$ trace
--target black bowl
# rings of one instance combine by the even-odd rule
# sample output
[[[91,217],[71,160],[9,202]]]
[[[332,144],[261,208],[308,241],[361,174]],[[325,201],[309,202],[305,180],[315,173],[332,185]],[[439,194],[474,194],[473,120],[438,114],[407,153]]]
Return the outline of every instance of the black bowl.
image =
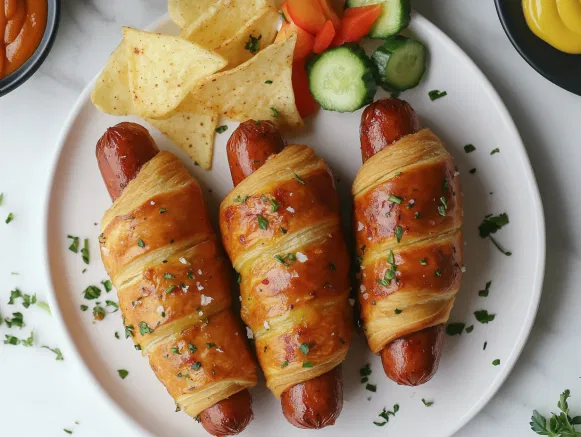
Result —
[[[538,72],[556,85],[577,95],[581,95],[581,55],[566,54],[554,48],[533,34],[526,22],[520,0],[495,0],[496,9],[505,31],[511,42],[523,58]]]
[[[20,68],[8,76],[0,80],[0,97],[12,91],[21,85],[33,75],[44,61],[51,49],[57,34],[60,16],[60,0],[48,0],[48,8],[47,25],[42,40],[34,53]]]

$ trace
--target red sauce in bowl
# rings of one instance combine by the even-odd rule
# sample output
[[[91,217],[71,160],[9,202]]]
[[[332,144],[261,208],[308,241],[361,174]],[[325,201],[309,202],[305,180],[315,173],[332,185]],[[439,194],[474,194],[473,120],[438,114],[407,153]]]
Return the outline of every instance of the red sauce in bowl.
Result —
[[[0,0],[0,79],[5,77],[17,70],[32,56],[42,39],[46,26],[48,5],[46,0]]]

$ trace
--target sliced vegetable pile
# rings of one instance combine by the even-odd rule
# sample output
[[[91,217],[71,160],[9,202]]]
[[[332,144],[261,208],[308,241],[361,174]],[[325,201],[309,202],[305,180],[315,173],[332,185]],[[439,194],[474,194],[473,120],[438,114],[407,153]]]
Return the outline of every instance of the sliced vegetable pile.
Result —
[[[286,0],[281,6],[281,14],[284,20],[277,39],[286,38],[289,33],[297,33],[297,41],[294,53],[293,84],[298,111],[303,118],[312,115],[320,106],[327,110],[342,112],[353,112],[373,101],[378,84],[387,91],[400,92],[419,85],[426,69],[427,49],[420,41],[397,35],[409,25],[411,11],[409,0],[347,0],[346,4],[340,0]],[[370,58],[357,43],[365,37],[385,40]]]

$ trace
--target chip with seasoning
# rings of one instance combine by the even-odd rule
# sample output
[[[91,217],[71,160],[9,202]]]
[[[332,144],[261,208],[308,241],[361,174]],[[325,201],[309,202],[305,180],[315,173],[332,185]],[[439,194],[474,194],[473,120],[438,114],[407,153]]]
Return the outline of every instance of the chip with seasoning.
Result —
[[[270,7],[266,9],[258,15],[253,18],[230,39],[224,42],[214,49],[216,52],[227,60],[229,69],[234,68],[250,59],[257,52],[272,44],[276,36],[279,22],[279,15],[275,8]],[[257,43],[256,52],[251,52],[245,48],[251,36],[260,37]]]
[[[204,114],[186,113],[179,112],[165,119],[160,120],[150,119],[147,121],[168,137],[195,161],[199,163],[200,167],[205,170],[209,170],[212,166],[212,159],[214,147],[214,140],[218,118],[217,114],[213,113]]]
[[[171,17],[175,24],[182,28],[183,28],[194,22],[197,18],[210,8],[215,2],[215,0],[168,0],[168,9]]]
[[[177,111],[199,113],[204,108],[221,114],[230,119],[243,122],[249,119],[262,120],[271,120],[281,128],[300,128],[303,124],[295,103],[294,93],[291,80],[293,55],[297,34],[293,34],[287,39],[271,45],[257,54],[248,61],[231,70],[216,74],[200,82],[185,101],[178,107]],[[278,116],[273,119],[273,112],[271,108],[275,108]],[[278,79],[271,84],[264,82],[273,78]]]
[[[128,56],[128,69],[129,89],[137,115],[148,118],[161,118],[172,112],[184,99],[200,80],[212,74],[226,66],[226,60],[217,54],[178,37],[147,32],[131,28],[125,27],[123,31],[125,46]]]
[[[184,27],[181,34],[183,38],[209,49],[214,49],[223,43],[233,38],[239,30],[243,27],[253,18],[269,7],[270,0],[217,0],[196,19]]]

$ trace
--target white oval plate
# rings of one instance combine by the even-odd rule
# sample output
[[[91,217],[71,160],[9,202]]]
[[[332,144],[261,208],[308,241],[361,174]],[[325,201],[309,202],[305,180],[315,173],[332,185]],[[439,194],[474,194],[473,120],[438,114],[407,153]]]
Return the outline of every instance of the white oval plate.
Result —
[[[344,409],[335,426],[317,432],[295,429],[281,415],[279,403],[261,382],[253,391],[255,419],[244,434],[256,436],[347,436],[363,432],[367,435],[428,435],[432,437],[450,436],[478,412],[498,389],[513,367],[530,331],[540,298],[545,256],[545,235],[542,208],[537,187],[522,141],[503,103],[488,81],[468,57],[445,35],[419,14],[414,14],[410,31],[430,48],[429,71],[420,86],[402,95],[417,111],[423,124],[441,136],[454,156],[461,175],[465,202],[466,273],[450,322],[464,322],[475,330],[455,337],[447,337],[439,371],[430,383],[417,388],[399,387],[383,375],[380,359],[369,352],[361,336],[356,335],[344,368]],[[124,337],[120,313],[109,314],[104,321],[93,324],[91,310],[94,302],[84,301],[82,290],[107,278],[98,255],[98,223],[110,202],[95,160],[95,144],[107,127],[117,124],[122,119],[99,113],[90,102],[91,83],[81,96],[63,132],[48,191],[45,220],[47,269],[52,287],[51,303],[80,358],[111,401],[132,420],[142,434],[177,437],[206,436],[203,429],[186,415],[174,413],[174,401],[156,379],[147,362]],[[351,208],[350,185],[361,163],[359,147],[359,126],[361,111],[349,114],[320,111],[296,137],[287,137],[289,141],[310,144],[326,159],[337,179],[347,218]],[[224,145],[237,124],[228,122],[229,130],[217,137],[213,169],[207,173],[193,166],[184,153],[154,129],[150,129],[159,146],[180,156],[205,188],[209,208],[215,219],[219,202],[232,187]],[[509,213],[510,223],[494,236],[514,254],[510,257],[504,256],[488,241],[478,237],[478,226],[486,214]],[[68,250],[67,234],[90,238],[91,263],[86,267],[81,258]],[[377,393],[370,392],[360,383],[359,368],[371,362],[373,372],[369,382],[377,385]],[[401,408],[383,428],[374,424],[383,408],[392,409],[395,403]],[[473,312],[482,308],[496,315],[494,321],[486,325],[476,322]],[[175,34],[178,30],[165,16],[152,29]],[[449,95],[432,103],[428,97],[428,90],[445,90]],[[489,298],[478,297],[487,281],[492,281]],[[474,143],[476,151],[466,155],[462,146]],[[130,373],[124,381],[119,378],[117,369],[127,369]],[[114,291],[99,300],[117,300]],[[81,313],[80,304],[90,304],[90,310]],[[424,406],[422,399],[435,402],[429,407]],[[387,95],[379,90],[376,99]],[[471,168],[477,168],[476,174],[468,174]],[[500,365],[492,366],[495,359],[500,359]],[[489,153],[498,147],[501,153]],[[122,339],[113,337],[116,330]]]

